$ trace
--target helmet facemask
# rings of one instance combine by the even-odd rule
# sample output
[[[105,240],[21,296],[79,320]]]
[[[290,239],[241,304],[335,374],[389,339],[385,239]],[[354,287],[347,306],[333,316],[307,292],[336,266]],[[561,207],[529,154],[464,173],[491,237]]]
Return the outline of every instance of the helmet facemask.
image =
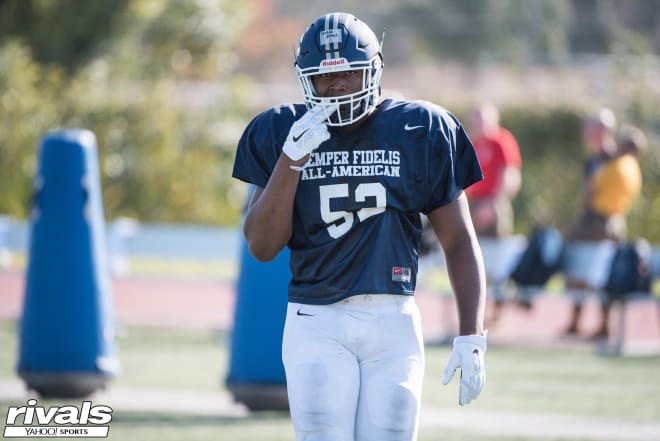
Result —
[[[304,100],[309,109],[321,105],[326,111],[326,122],[328,126],[343,126],[353,124],[373,110],[378,102],[380,94],[380,79],[382,72],[382,64],[379,54],[367,62],[346,63],[340,68],[331,68],[327,69],[319,68],[297,69],[298,79],[302,87]],[[312,79],[313,76],[328,73],[343,72],[348,70],[362,71],[362,89],[353,93],[330,97],[321,97],[317,95]]]
[[[351,14],[341,13],[330,13],[318,18],[302,36],[295,55],[295,65],[297,77],[301,86],[305,103],[309,109],[319,107],[324,108],[327,126],[346,126],[356,122],[373,111],[378,103],[381,91],[380,84],[383,65],[382,60],[382,45],[369,27]],[[361,90],[340,96],[324,97],[319,96],[313,84],[313,76],[338,72],[354,71],[362,75]]]

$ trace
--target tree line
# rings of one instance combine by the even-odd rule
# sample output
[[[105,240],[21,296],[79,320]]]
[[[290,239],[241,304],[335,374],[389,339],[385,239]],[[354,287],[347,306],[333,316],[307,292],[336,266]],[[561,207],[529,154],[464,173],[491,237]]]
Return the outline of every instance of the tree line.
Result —
[[[27,218],[39,139],[50,129],[61,127],[85,127],[97,134],[106,217],[129,216],[144,222],[165,222],[237,225],[244,202],[244,186],[230,178],[236,143],[243,127],[257,111],[253,93],[255,82],[271,66],[265,58],[252,63],[241,49],[246,43],[246,32],[261,13],[251,3],[238,0],[96,0],[90,3],[73,0],[0,0],[0,213]],[[613,65],[634,80],[635,67],[622,55],[653,56],[659,52],[660,0],[633,0],[625,2],[568,0],[486,0],[401,2],[382,0],[380,9],[343,2],[357,7],[356,13],[377,28],[388,27],[388,64],[404,63],[421,54],[441,60],[454,57],[465,63],[477,62],[487,53],[506,62],[522,57],[537,63],[562,63],[568,56],[595,51],[613,59]],[[503,123],[519,138],[523,155],[523,190],[515,202],[517,231],[526,232],[538,222],[567,226],[577,215],[578,205],[574,192],[581,173],[580,122],[586,111],[586,102],[544,107],[531,103],[501,108]],[[643,127],[650,139],[651,150],[643,163],[645,182],[642,201],[632,210],[630,232],[660,243],[660,154],[657,148],[660,119],[656,93],[633,80],[622,104],[622,119]],[[301,31],[312,18],[310,9],[324,10],[323,1],[310,1],[302,11],[293,0],[261,5],[269,9],[261,14],[270,17],[264,32],[274,38],[287,17],[296,17]],[[203,104],[196,104],[181,90],[184,85],[194,85]],[[276,59],[279,67],[288,60]]]

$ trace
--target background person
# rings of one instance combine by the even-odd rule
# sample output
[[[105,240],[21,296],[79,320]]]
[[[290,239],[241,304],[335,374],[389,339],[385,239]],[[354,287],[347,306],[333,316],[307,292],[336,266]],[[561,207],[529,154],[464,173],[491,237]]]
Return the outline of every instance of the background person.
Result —
[[[594,192],[592,179],[596,173],[604,164],[615,156],[617,149],[615,134],[616,119],[611,109],[601,108],[583,122],[582,137],[589,154],[585,162],[583,186],[580,192],[583,202],[583,211],[581,217],[570,233],[569,239],[580,240],[600,240],[604,239],[621,240],[626,235],[619,218],[600,214],[594,211],[592,204],[594,196],[607,197],[607,192],[601,191],[599,195]]]
[[[638,157],[646,150],[647,140],[642,131],[635,127],[624,126],[617,137],[617,150],[613,158],[603,164],[594,174],[590,182],[589,187],[591,210],[598,215],[605,217],[616,217],[621,236],[620,241],[627,237],[627,216],[633,204],[639,197],[642,187],[642,175]],[[596,338],[607,338],[609,334],[609,315],[611,302],[607,295],[601,302],[601,316],[599,328],[594,336]]]
[[[627,216],[634,202],[641,193],[642,185],[642,175],[638,157],[646,151],[647,139],[641,130],[632,126],[623,126],[617,137],[617,148],[612,158],[605,162],[594,174],[589,183],[588,187],[590,210],[598,215],[605,217],[621,217],[618,233],[615,238],[625,238],[627,234]]]
[[[625,212],[620,209],[612,210],[602,208],[611,204],[617,197],[618,191],[614,191],[611,179],[616,175],[623,179],[622,174],[606,172],[617,154],[617,145],[615,137],[616,118],[610,109],[602,108],[587,117],[583,123],[582,136],[589,155],[585,162],[583,186],[581,190],[583,205],[581,216],[567,235],[566,263],[566,288],[573,293],[573,305],[565,335],[578,335],[578,326],[582,311],[585,291],[600,289],[599,282],[588,283],[584,277],[576,277],[573,266],[587,269],[583,273],[588,276],[592,267],[591,262],[608,261],[599,257],[607,248],[598,246],[606,241],[618,243],[626,238],[626,225]],[[602,317],[599,329],[591,338],[598,339],[607,337],[607,317]],[[605,272],[609,267],[605,264],[596,272]],[[603,280],[602,276],[594,278]],[[627,176],[634,181],[635,177]],[[602,174],[603,169],[606,173]]]
[[[513,134],[505,128],[501,127],[499,110],[491,103],[484,103],[475,108],[470,115],[470,136],[478,156],[484,179],[466,189],[472,218],[478,236],[493,237],[499,237],[510,235],[513,230],[513,214],[512,201],[519,192],[521,185],[521,156],[518,143]]]
[[[503,244],[498,240],[513,233],[514,214],[512,203],[521,186],[521,156],[518,142],[510,131],[500,126],[500,111],[491,103],[482,103],[473,109],[470,115],[470,134],[485,179],[466,188],[471,215],[475,229],[483,248],[484,256],[490,258],[485,261],[487,275],[492,273],[488,267],[498,265],[501,261],[494,262],[492,258],[501,259],[503,255],[500,248]],[[495,326],[499,322],[504,301],[504,280],[493,280],[489,277],[493,290],[494,303],[488,322]]]

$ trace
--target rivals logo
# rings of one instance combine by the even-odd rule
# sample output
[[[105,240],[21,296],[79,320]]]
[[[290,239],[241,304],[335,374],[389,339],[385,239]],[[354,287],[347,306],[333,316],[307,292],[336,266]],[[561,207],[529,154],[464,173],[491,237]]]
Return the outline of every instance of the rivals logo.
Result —
[[[82,401],[80,408],[70,405],[49,407],[38,406],[37,399],[28,399],[25,406],[10,406],[8,410],[4,437],[56,437],[65,436],[88,437],[107,437],[109,428],[103,425],[111,422],[113,409],[109,406],[101,405],[93,406],[91,401]]]

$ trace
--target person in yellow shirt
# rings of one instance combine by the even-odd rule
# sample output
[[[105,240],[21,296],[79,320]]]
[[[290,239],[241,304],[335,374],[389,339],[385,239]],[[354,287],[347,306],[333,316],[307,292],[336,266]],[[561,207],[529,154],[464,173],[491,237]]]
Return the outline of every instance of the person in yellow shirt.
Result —
[[[582,228],[583,233],[572,238],[576,240],[596,240],[609,239],[620,242],[626,239],[627,231],[627,216],[633,204],[640,194],[642,186],[642,175],[638,158],[646,148],[647,140],[642,131],[632,126],[625,126],[620,130],[616,140],[616,149],[612,155],[601,163],[588,179],[586,190],[586,201],[587,209],[584,217],[591,219],[598,219],[599,222],[582,222],[583,227],[588,225],[592,228]],[[610,305],[610,301],[604,300],[601,305],[601,316],[600,325],[592,339],[605,339],[609,336],[608,324]],[[573,334],[577,332],[577,323],[581,314],[581,303],[576,301],[567,334]]]
[[[589,185],[589,198],[591,210],[598,215],[607,216],[626,216],[630,209],[633,202],[640,195],[642,184],[642,175],[637,157],[645,147],[646,143],[644,134],[638,129],[629,126],[621,130],[618,140],[618,150],[614,158],[607,162],[594,174]]]
[[[627,233],[627,216],[634,202],[640,196],[642,185],[642,175],[638,159],[639,155],[646,149],[646,138],[642,131],[635,127],[627,126],[622,128],[617,140],[618,149],[615,157],[603,165],[594,175],[589,185],[590,197],[590,206],[592,211],[601,216],[616,218],[624,235]],[[597,338],[607,338],[609,334],[608,329],[608,322],[611,303],[608,299],[601,303],[601,325],[595,336]]]
[[[616,156],[618,147],[615,135],[616,120],[614,114],[610,109],[602,108],[584,120],[582,134],[584,144],[589,154],[584,167],[584,177],[582,192],[584,204],[583,213],[576,223],[568,233],[568,240],[589,241],[597,241],[607,239],[618,241],[623,239],[624,234],[619,223],[607,216],[601,216],[591,211],[591,185],[593,178],[601,168]]]

